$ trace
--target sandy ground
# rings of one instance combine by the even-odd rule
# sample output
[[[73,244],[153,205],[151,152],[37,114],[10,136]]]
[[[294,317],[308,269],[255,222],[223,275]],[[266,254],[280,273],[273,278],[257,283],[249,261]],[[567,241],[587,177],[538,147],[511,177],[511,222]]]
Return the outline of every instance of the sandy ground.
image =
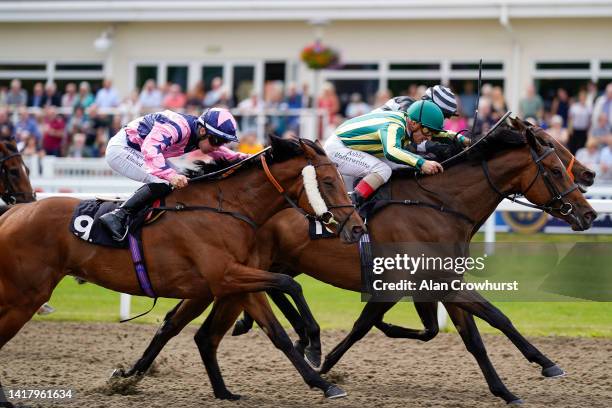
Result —
[[[220,348],[219,359],[229,390],[244,397],[238,402],[217,401],[213,397],[206,374],[192,339],[196,328],[190,327],[170,342],[158,359],[154,372],[134,387],[127,387],[127,395],[108,395],[107,377],[115,366],[129,366],[141,353],[157,328],[147,325],[138,325],[30,322],[0,353],[0,377],[5,387],[75,389],[74,399],[58,402],[27,402],[21,406],[44,407],[299,407],[325,406],[332,407],[480,407],[503,406],[504,402],[490,394],[479,368],[456,334],[442,334],[429,343],[388,339],[378,333],[372,333],[354,347],[327,377],[342,386],[349,394],[347,398],[336,400],[325,400],[319,391],[310,390],[282,354],[274,348],[260,329],[238,338],[226,337]],[[612,339],[532,338],[533,343],[568,372],[566,377],[555,379],[546,379],[540,376],[539,368],[527,362],[506,338],[501,336],[484,336],[490,356],[502,379],[511,391],[525,400],[527,407],[612,407]],[[346,333],[338,331],[323,332],[324,351],[330,350]]]

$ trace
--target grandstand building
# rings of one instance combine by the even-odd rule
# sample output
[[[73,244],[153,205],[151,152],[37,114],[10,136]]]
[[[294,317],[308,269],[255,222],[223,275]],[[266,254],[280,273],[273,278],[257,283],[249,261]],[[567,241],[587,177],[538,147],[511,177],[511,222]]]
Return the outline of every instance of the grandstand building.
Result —
[[[2,1],[0,7],[0,84],[7,85],[12,78],[21,78],[28,90],[36,80],[54,80],[60,90],[67,81],[86,80],[99,84],[104,77],[111,77],[123,96],[141,86],[146,79],[153,78],[160,83],[171,81],[188,88],[203,79],[208,85],[214,76],[222,76],[231,93],[248,93],[253,88],[260,92],[266,79],[311,84],[316,76],[299,61],[300,50],[318,36],[340,52],[342,64],[335,69],[321,71],[317,81],[333,81],[339,93],[357,91],[369,96],[380,89],[389,89],[396,94],[410,83],[457,83],[475,79],[478,58],[485,60],[485,80],[503,85],[511,110],[516,110],[523,91],[531,81],[536,81],[541,93],[563,86],[570,91],[592,81],[602,84],[612,81],[612,3],[599,0],[405,0],[322,0],[298,1],[294,0],[212,1],[178,0],[30,1]]]

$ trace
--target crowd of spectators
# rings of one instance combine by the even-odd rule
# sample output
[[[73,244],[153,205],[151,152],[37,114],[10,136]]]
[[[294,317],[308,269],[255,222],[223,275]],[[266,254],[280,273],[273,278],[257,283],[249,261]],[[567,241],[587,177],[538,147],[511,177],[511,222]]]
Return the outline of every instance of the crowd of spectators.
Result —
[[[122,98],[109,80],[103,81],[102,86],[94,92],[88,81],[67,83],[61,94],[53,82],[35,84],[30,93],[23,89],[19,79],[12,80],[8,88],[0,89],[0,136],[15,136],[24,155],[52,155],[78,158],[103,156],[107,142],[125,123],[141,114],[163,109],[178,110],[197,115],[205,108],[217,106],[235,108],[243,140],[238,149],[247,152],[262,148],[257,137],[257,129],[263,119],[266,132],[270,131],[287,136],[299,135],[300,125],[298,116],[289,114],[269,114],[274,111],[315,107],[325,112],[319,123],[319,134],[324,137],[345,120],[366,113],[383,104],[393,96],[389,90],[382,90],[374,95],[364,95],[358,92],[347,95],[338,95],[332,83],[323,84],[316,99],[311,95],[308,85],[286,84],[281,81],[266,81],[262,93],[237,90],[236,94],[245,95],[241,100],[231,96],[221,77],[213,78],[207,89],[201,81],[186,93],[179,84],[169,83],[159,87],[153,79],[147,80],[139,91],[135,91]],[[542,128],[570,149],[582,162],[598,171],[601,178],[612,181],[612,82],[600,93],[595,84],[591,83],[571,96],[564,88],[559,88],[551,100],[546,101],[538,94],[534,85],[528,86],[519,103],[519,115]],[[479,111],[476,132],[486,132],[508,109],[502,87],[485,83],[481,89],[481,97],[479,102],[473,81],[467,81],[454,90],[458,97],[459,115],[447,120],[445,128],[456,131],[470,127],[475,108]],[[427,86],[413,84],[400,93],[419,99],[424,93]],[[266,117],[256,113],[267,111]]]

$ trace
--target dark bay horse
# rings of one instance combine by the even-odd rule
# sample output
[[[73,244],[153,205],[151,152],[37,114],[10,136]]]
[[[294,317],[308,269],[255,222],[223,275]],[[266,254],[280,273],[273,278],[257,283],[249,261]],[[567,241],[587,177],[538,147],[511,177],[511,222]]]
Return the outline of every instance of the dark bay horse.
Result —
[[[419,189],[412,178],[394,176],[390,182],[394,197],[398,199],[415,199],[442,204],[449,208],[460,209],[475,222],[469,223],[462,219],[430,208],[418,208],[403,206],[390,206],[382,210],[369,223],[371,232],[377,242],[468,242],[502,199],[489,185],[477,160],[471,160],[461,165],[454,166],[435,178],[426,178],[421,181],[427,189],[443,191],[444,199]],[[342,246],[335,240],[309,241],[307,224],[296,211],[286,210],[272,217],[258,233],[264,245],[258,245],[259,256],[262,261],[274,262],[273,270],[294,275],[301,272],[338,287],[361,292],[361,280],[359,254],[356,246]],[[524,191],[532,202],[542,204],[550,201],[551,193],[543,182],[541,172],[531,155],[531,149],[539,155],[549,150],[547,135],[540,134],[536,137],[520,123],[513,122],[519,131],[507,128],[500,129],[483,147],[481,153],[487,153],[492,182],[503,191]],[[476,314],[509,336],[527,358],[540,364],[544,375],[553,375],[561,370],[527,341],[500,311],[474,293],[467,293],[465,301],[445,304],[468,349],[478,361],[493,393],[509,402],[520,401],[501,382],[489,360],[472,315]],[[191,298],[180,303],[170,312],[142,357],[124,376],[144,373],[165,344],[187,324],[202,313],[211,302]],[[594,174],[573,159],[566,149],[556,153],[564,157],[563,163],[552,153],[541,159],[542,166],[554,174],[554,183],[564,192],[573,184],[565,170],[572,161],[572,174],[581,183],[589,185],[594,180]],[[576,229],[587,229],[596,215],[579,192],[573,189],[564,199],[570,200],[577,210],[576,216],[563,215],[553,209],[552,214],[567,221]],[[356,324],[346,349],[369,331],[373,324],[381,321],[383,313],[395,303],[372,303],[367,305],[360,319]],[[269,292],[300,334],[303,330],[303,325],[284,297]],[[213,354],[228,327],[216,325],[208,318],[209,324],[208,342]],[[222,301],[223,306],[215,305],[213,319],[228,320],[217,317],[221,313],[237,316],[240,310]],[[436,334],[419,332],[421,341],[431,338]],[[434,320],[436,301],[425,304],[432,306]],[[475,196],[482,207],[476,208],[473,204]],[[431,307],[425,306],[422,313],[431,313]]]
[[[306,319],[314,321],[302,295],[301,288],[291,277],[248,266],[257,231],[243,220],[213,211],[201,211],[194,208],[180,212],[171,212],[143,230],[143,240],[151,281],[159,297],[210,299],[230,296],[233,303],[247,307],[256,303],[264,312],[255,314],[273,325],[267,332],[276,346],[285,352],[309,386],[321,389],[329,397],[344,396],[344,392],[315,373],[293,348],[287,335],[270,312],[264,296],[245,296],[238,302],[239,294],[277,289],[290,295]],[[72,275],[112,290],[135,295],[143,294],[135,275],[129,251],[91,245],[72,235],[67,228],[78,199],[56,198],[13,207],[0,218],[0,247],[3,251],[0,261],[0,348],[10,340],[32,316],[41,304],[48,300],[57,283],[66,275]],[[297,142],[273,138],[271,154],[262,157],[261,164],[255,161],[245,164],[230,177],[208,182],[194,182],[188,188],[173,192],[166,200],[167,206],[206,206],[242,214],[259,227],[276,213],[289,206],[288,200],[310,215],[324,204],[329,208],[328,218],[341,220],[337,232],[343,242],[355,242],[363,230],[363,224],[349,201],[342,179],[319,145],[308,141]],[[313,179],[319,202],[315,205],[307,187],[306,169]],[[234,394],[215,394],[220,398],[234,398]],[[206,368],[211,370],[202,351]],[[4,251],[11,247],[10,254]]]

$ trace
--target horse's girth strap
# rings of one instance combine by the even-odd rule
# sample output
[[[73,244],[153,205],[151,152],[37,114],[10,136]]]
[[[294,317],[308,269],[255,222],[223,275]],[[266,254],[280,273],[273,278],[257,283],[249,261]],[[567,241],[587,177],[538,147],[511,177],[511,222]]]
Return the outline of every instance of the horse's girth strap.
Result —
[[[278,181],[274,178],[268,165],[265,158],[265,155],[261,155],[260,158],[264,171],[269,180],[274,186],[281,194],[285,192],[283,188]]]

